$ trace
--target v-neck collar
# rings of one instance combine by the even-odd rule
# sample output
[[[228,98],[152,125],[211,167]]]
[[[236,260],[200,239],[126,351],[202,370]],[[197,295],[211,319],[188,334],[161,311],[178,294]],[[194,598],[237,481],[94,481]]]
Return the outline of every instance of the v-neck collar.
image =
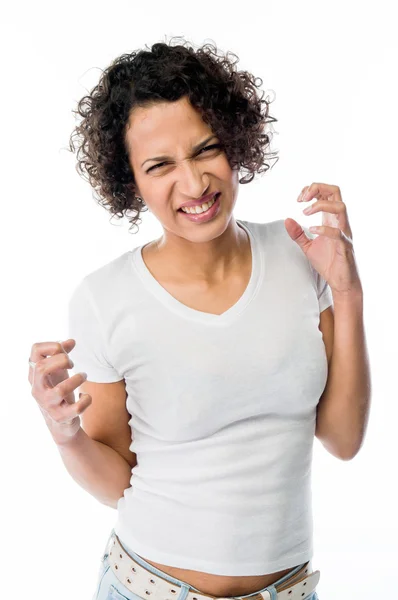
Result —
[[[149,270],[144,261],[142,254],[142,249],[146,244],[137,247],[132,250],[132,264],[147,289],[164,305],[169,309],[180,316],[206,324],[211,325],[221,325],[228,324],[245,310],[256,293],[262,277],[263,266],[262,255],[260,251],[258,239],[246,221],[237,220],[238,225],[242,227],[247,233],[249,237],[252,257],[252,264],[251,275],[247,286],[242,295],[234,305],[219,315],[200,311],[187,306],[175,298],[164,288],[159,283]]]

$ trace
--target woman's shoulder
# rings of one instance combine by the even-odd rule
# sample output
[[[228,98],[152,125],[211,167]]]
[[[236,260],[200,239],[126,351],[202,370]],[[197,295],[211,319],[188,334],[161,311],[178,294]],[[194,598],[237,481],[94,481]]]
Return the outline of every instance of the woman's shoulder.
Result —
[[[280,219],[267,222],[257,222],[239,219],[239,223],[249,229],[252,234],[258,239],[264,242],[266,241],[269,243],[286,240],[288,238],[291,242],[291,239],[286,230],[284,223],[284,219]]]

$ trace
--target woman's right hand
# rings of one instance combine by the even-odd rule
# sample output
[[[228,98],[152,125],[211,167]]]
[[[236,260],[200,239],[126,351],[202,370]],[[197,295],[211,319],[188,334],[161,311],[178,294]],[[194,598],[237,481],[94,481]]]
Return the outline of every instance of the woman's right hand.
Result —
[[[88,394],[83,394],[78,402],[75,401],[74,390],[86,380],[87,375],[81,372],[69,378],[68,368],[72,368],[74,365],[68,354],[75,347],[75,340],[70,339],[63,342],[42,342],[33,344],[30,355],[30,360],[36,363],[35,369],[29,365],[29,373],[28,378],[31,385],[31,392],[38,404],[53,437],[56,443],[61,444],[68,441],[76,435],[80,428],[80,415],[91,403],[93,398]]]

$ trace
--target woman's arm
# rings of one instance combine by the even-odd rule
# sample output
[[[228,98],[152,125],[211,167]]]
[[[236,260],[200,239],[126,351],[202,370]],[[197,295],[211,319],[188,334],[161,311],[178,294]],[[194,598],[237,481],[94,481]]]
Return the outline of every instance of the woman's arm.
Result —
[[[124,490],[130,487],[131,468],[128,462],[112,448],[98,441],[91,439],[81,427],[75,436],[69,440],[57,444],[61,457],[69,473],[78,484],[102,503],[116,509],[118,500],[123,496]]]
[[[315,434],[330,453],[344,460],[352,459],[358,452],[362,444],[366,430],[369,414],[371,391],[371,383],[369,362],[366,344],[363,317],[363,294],[339,296],[333,292],[334,318],[332,309],[323,320],[323,324],[320,328],[324,335],[324,340],[329,354],[332,339],[332,347],[327,384],[318,404],[316,429]],[[330,320],[332,320],[333,331],[331,336],[330,329]]]

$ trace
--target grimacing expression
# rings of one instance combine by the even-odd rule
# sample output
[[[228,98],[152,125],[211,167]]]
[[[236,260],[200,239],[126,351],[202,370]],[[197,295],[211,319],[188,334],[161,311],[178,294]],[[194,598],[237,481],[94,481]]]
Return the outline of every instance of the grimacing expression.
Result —
[[[126,131],[126,140],[129,153],[129,158],[136,182],[136,193],[143,198],[150,211],[155,215],[165,229],[177,232],[182,228],[194,230],[195,225],[178,212],[178,208],[184,203],[197,199],[206,194],[218,191],[222,193],[220,210],[216,220],[228,221],[236,201],[238,186],[238,171],[231,169],[219,139],[192,106],[186,96],[175,102],[163,102],[144,108],[135,108],[131,113]]]

